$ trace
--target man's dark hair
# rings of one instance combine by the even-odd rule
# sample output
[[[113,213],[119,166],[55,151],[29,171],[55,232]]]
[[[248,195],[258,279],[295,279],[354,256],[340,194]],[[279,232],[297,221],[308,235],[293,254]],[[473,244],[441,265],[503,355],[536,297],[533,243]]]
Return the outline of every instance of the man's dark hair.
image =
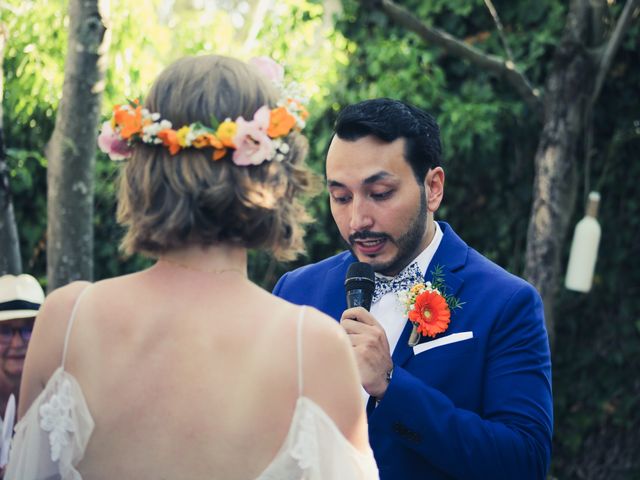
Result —
[[[370,135],[389,143],[399,138],[405,138],[405,157],[412,169],[418,183],[422,183],[429,169],[441,165],[441,148],[439,127],[435,119],[428,113],[412,105],[396,100],[385,98],[380,98],[360,102],[346,107],[339,113],[335,126],[335,133],[341,140],[354,141]]]

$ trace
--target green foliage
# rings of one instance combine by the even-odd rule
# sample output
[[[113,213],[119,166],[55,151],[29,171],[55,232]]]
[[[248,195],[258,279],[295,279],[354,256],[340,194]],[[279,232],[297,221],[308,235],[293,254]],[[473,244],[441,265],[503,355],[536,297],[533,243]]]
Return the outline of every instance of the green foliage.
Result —
[[[431,273],[432,277],[431,283],[433,288],[437,290],[441,293],[450,309],[451,310],[455,310],[462,307],[466,302],[461,302],[459,298],[455,296],[448,292],[448,288],[445,280],[445,276],[443,268],[441,265],[436,265],[434,269]]]
[[[278,3],[273,10],[264,13],[264,18],[254,18],[253,11],[243,10],[243,2],[227,2],[232,8],[223,9],[205,1],[199,8],[186,1],[178,1],[172,6],[161,0],[141,0],[133,3],[122,0],[112,0],[106,22],[109,30],[110,44],[103,102],[103,114],[108,117],[112,105],[144,95],[161,68],[180,56],[214,52],[247,58],[262,54],[270,55],[286,64],[289,78],[299,81],[311,100],[310,131],[317,120],[316,112],[321,112],[332,83],[337,79],[334,56],[344,63],[348,60],[341,50],[332,48],[332,41],[346,43],[338,33],[329,39],[332,29],[323,16],[322,1],[288,0]],[[5,74],[4,119],[11,183],[25,269],[44,278],[46,273],[46,169],[45,146],[53,130],[56,112],[62,89],[67,38],[67,2],[60,0],[8,0],[0,12],[0,22],[7,27],[9,34],[3,65]],[[119,167],[99,152],[96,161],[95,222],[95,278],[99,279],[135,270],[148,265],[149,261],[136,256],[126,259],[118,247],[123,231],[115,222],[115,194]],[[269,255],[253,253],[252,277],[271,285],[285,266],[275,265]],[[312,143],[312,163],[319,172],[323,153]],[[316,244],[325,245],[335,238],[319,228]],[[327,223],[329,218],[326,208],[312,203],[310,208]],[[252,34],[252,21],[259,27]]]
[[[53,129],[63,78],[60,67],[66,44],[66,21],[64,2],[55,0],[40,5],[30,1],[8,0],[0,11],[0,22],[7,30],[7,42],[3,62],[4,83],[3,122],[10,182],[20,240],[23,268],[43,278],[46,267],[42,253],[45,248],[46,218],[46,160],[43,153],[46,143]]]
[[[0,12],[0,22],[7,27],[7,44],[4,60],[5,89],[3,103],[6,115],[11,115],[11,122],[4,122],[5,133],[12,146],[18,144],[17,140],[22,140],[20,147],[42,150],[43,142],[51,133],[53,116],[58,104],[63,80],[63,73],[60,67],[61,61],[64,57],[67,39],[66,29],[68,21],[64,13],[66,4],[61,0],[40,3],[29,1],[9,0]],[[30,130],[30,135],[23,135],[24,130]]]
[[[373,97],[388,96],[416,104],[436,115],[441,126],[447,192],[437,217],[451,223],[470,245],[516,274],[522,271],[533,179],[533,160],[541,128],[515,91],[507,83],[443,52],[394,24],[381,11],[363,7],[355,0],[346,0],[333,30],[323,11],[331,2],[304,0],[281,0],[260,19],[253,1],[227,0],[225,9],[205,1],[197,9],[191,1],[164,2],[160,0],[112,1],[110,18],[111,44],[102,112],[107,115],[112,105],[144,94],[161,68],[182,55],[215,52],[247,58],[265,53],[281,61],[310,96],[310,117],[305,132],[309,140],[309,164],[322,178],[324,159],[337,113],[344,105]],[[580,198],[594,187],[602,193],[601,219],[603,236],[594,289],[588,296],[560,291],[557,318],[557,349],[554,355],[555,440],[552,476],[559,478],[631,478],[640,475],[640,463],[631,454],[640,442],[640,367],[640,207],[635,180],[640,177],[640,164],[633,161],[640,147],[637,88],[640,83],[640,24],[636,21],[624,39],[595,111],[591,160],[580,165],[578,175],[589,180],[581,187]],[[8,27],[9,38],[3,66],[5,77],[4,119],[11,183],[25,269],[43,278],[45,270],[46,194],[45,145],[51,133],[62,88],[66,35],[66,3],[61,0],[4,0],[0,21]],[[495,1],[515,63],[526,73],[532,84],[542,90],[566,19],[568,1],[542,0],[535,3]],[[399,2],[419,18],[488,53],[505,57],[505,50],[483,0],[406,0]],[[114,221],[118,166],[99,153],[96,164],[95,235],[95,277],[102,278],[143,268],[150,262],[138,257],[124,258],[118,247],[123,231]],[[333,255],[343,248],[324,193],[308,203],[315,220],[307,229],[307,256],[286,265],[278,264],[266,253],[251,252],[250,275],[268,290],[287,269]],[[625,2],[607,2],[610,31]],[[584,213],[579,207],[572,224]]]

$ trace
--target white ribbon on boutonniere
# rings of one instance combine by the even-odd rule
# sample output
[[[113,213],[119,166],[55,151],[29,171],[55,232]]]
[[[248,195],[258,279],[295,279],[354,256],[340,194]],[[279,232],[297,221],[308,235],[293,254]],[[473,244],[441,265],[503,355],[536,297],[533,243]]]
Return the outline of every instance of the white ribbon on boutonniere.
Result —
[[[464,303],[452,295],[447,294],[442,267],[438,265],[432,272],[432,281],[416,283],[407,290],[398,293],[398,298],[405,307],[408,318],[413,324],[413,328],[407,344],[411,347],[417,345],[423,336],[434,337],[438,334],[446,331],[450,323],[451,311],[461,307]]]

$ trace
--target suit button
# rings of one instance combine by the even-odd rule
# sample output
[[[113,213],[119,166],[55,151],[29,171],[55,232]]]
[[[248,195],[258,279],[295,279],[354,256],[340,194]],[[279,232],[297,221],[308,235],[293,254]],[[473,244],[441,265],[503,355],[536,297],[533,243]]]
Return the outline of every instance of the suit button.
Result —
[[[399,422],[395,422],[392,427],[393,431],[402,437],[407,439],[415,443],[421,443],[422,439],[420,434],[410,429],[403,424]]]

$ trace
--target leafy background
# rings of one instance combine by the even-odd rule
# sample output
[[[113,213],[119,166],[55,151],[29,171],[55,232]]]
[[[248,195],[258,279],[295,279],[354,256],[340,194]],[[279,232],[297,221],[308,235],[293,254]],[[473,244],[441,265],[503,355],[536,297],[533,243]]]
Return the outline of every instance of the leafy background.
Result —
[[[221,53],[245,58],[266,53],[285,64],[290,76],[302,83],[309,95],[311,116],[306,132],[310,142],[309,164],[321,175],[325,153],[337,112],[346,104],[372,97],[386,96],[409,101],[435,114],[442,128],[447,185],[445,200],[437,216],[453,225],[471,246],[517,275],[522,273],[527,225],[530,211],[534,153],[541,128],[509,85],[430,45],[391,23],[383,14],[354,2],[294,0],[271,1],[266,15],[256,15],[260,1],[112,0],[109,22],[112,35],[104,103],[105,116],[113,103],[143,94],[163,65],[186,54]],[[558,293],[556,350],[553,357],[555,429],[551,478],[610,479],[640,478],[640,316],[640,199],[636,180],[640,177],[640,112],[637,87],[640,83],[640,28],[636,20],[624,40],[596,108],[593,135],[594,156],[579,166],[582,184],[573,225],[583,214],[582,200],[592,188],[602,192],[599,218],[603,232],[593,291],[586,295],[562,291]],[[2,0],[0,21],[9,32],[3,65],[5,79],[4,120],[12,194],[18,224],[24,268],[46,284],[46,144],[52,131],[62,87],[66,40],[66,2],[61,0]],[[528,1],[495,1],[516,61],[535,85],[543,85],[567,13],[566,1],[539,0],[533,9]],[[117,247],[123,231],[114,221],[117,167],[99,153],[96,170],[95,223],[95,279],[144,268],[150,262],[140,257],[123,258]],[[505,54],[483,0],[408,0],[400,2],[422,19],[489,53]],[[307,231],[307,255],[289,264],[278,264],[266,253],[252,252],[249,275],[268,290],[285,270],[332,255],[342,249],[324,193],[307,202],[316,220]],[[610,1],[606,12],[612,23],[622,8],[620,1]]]

